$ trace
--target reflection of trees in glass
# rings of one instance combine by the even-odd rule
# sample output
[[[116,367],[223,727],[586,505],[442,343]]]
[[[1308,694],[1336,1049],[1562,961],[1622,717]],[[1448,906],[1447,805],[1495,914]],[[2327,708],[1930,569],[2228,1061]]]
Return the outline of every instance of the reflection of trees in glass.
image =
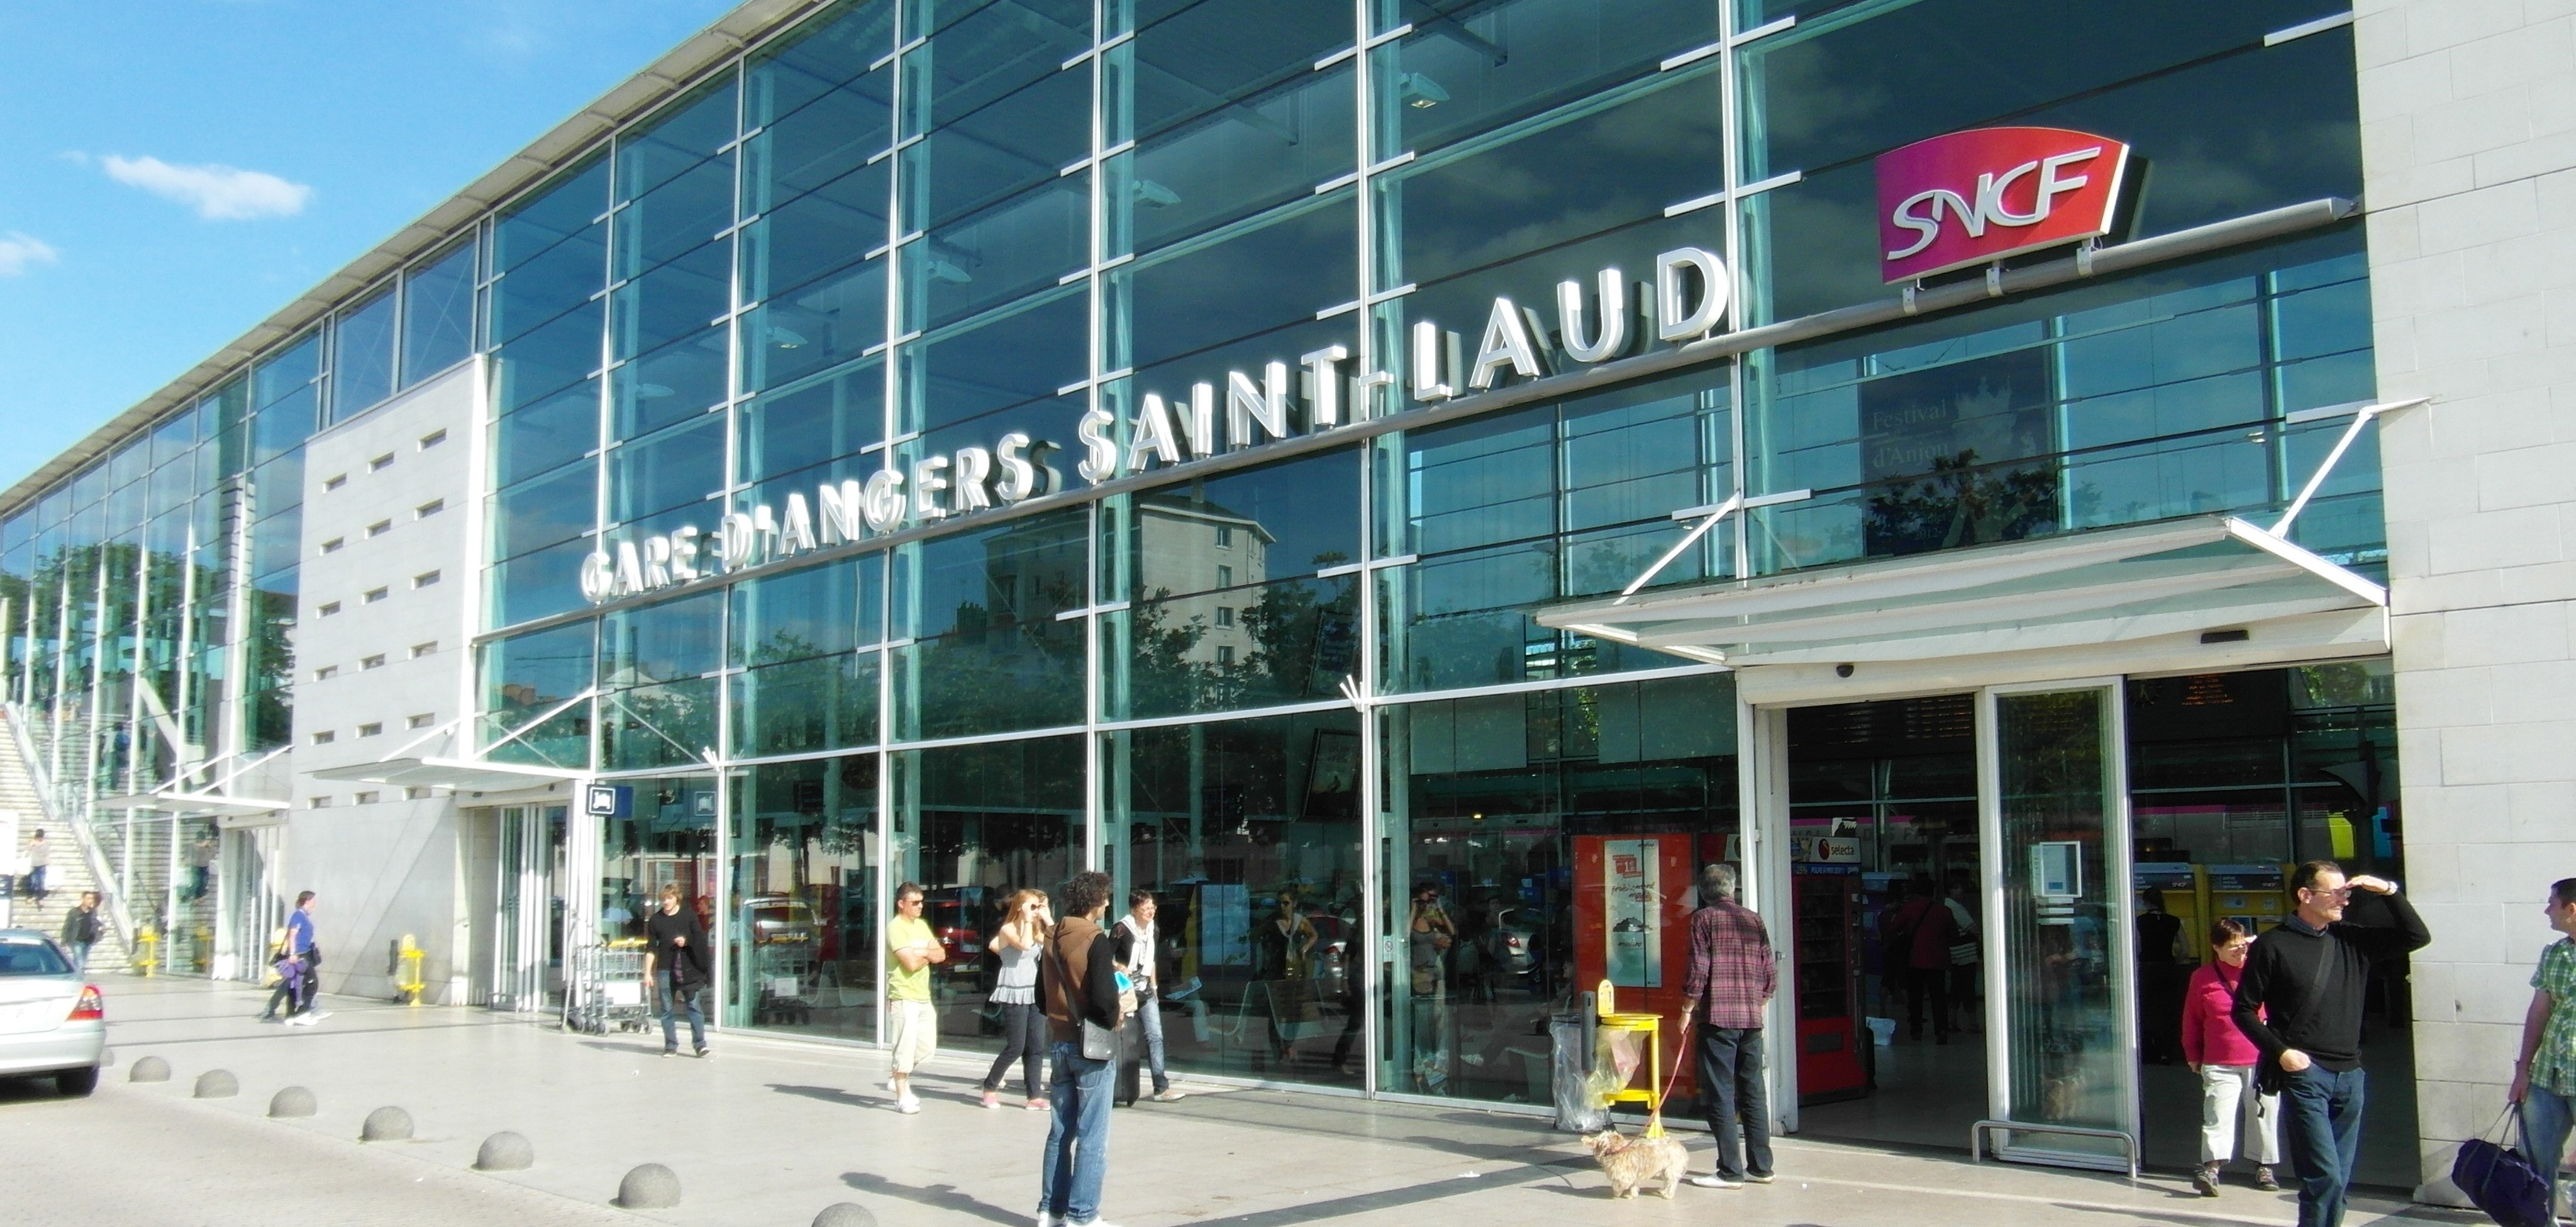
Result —
[[[2056,530],[2059,481],[2053,464],[2013,468],[1977,466],[1977,453],[1972,449],[1931,460],[1932,475],[1920,481],[1895,483],[1869,496],[1864,529],[1870,556],[1899,555],[2024,538]]]
[[[1230,708],[1321,697],[1334,693],[1340,679],[1356,669],[1357,586],[1350,576],[1326,580],[1293,580],[1246,590],[1179,598],[1160,588],[1134,606],[1129,623],[1130,714],[1143,715]],[[1240,653],[1212,655],[1199,650],[1212,631],[1210,615],[1190,609],[1239,600],[1233,636],[1249,642]],[[1340,560],[1328,555],[1325,567]]]

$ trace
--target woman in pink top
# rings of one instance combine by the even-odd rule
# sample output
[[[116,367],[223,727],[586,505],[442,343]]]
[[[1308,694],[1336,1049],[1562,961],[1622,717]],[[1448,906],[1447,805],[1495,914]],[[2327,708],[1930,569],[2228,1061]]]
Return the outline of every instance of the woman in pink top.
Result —
[[[2194,970],[2186,994],[2180,1035],[2186,1060],[2201,1079],[2203,1091],[2201,1161],[2194,1174],[2194,1186],[2204,1197],[2219,1197],[2218,1178],[2221,1168],[2234,1157],[2240,1115],[2246,1120],[2248,1157],[2256,1162],[2255,1184],[2260,1190],[2277,1191],[2279,1186],[2272,1169],[2279,1160],[2279,1096],[2259,1093],[2256,1074],[2261,1051],[2232,1021],[2235,993],[2252,941],[2244,926],[2236,920],[2223,918],[2214,922],[2209,936],[2217,961]]]

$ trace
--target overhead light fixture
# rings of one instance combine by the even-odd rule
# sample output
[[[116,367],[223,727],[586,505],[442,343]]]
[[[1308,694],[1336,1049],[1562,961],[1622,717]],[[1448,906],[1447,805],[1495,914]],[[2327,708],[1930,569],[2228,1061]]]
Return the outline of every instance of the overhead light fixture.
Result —
[[[1435,80],[1421,72],[1405,72],[1397,79],[1399,99],[1418,109],[1427,109],[1449,100],[1451,95]]]
[[[769,343],[783,349],[796,349],[808,343],[808,338],[793,330],[776,324],[767,325],[766,333]]]
[[[959,284],[971,283],[973,279],[971,274],[962,268],[943,259],[932,257],[926,262],[925,273],[934,280]]]
[[[1140,180],[1135,183],[1133,191],[1138,202],[1148,207],[1162,208],[1177,204],[1181,199],[1178,193],[1167,186],[1152,180]]]
[[[666,398],[675,394],[673,389],[666,386],[648,382],[637,385],[637,394],[640,398],[649,400]]]

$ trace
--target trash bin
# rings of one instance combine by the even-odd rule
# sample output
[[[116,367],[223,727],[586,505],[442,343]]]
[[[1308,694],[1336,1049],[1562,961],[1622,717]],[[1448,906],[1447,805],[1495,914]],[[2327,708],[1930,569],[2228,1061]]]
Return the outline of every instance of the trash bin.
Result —
[[[1594,1048],[1588,1011],[1557,1013],[1550,1017],[1552,1091],[1557,1130],[1588,1134],[1609,1128],[1610,1114],[1606,1106],[1593,1104],[1588,1086]]]

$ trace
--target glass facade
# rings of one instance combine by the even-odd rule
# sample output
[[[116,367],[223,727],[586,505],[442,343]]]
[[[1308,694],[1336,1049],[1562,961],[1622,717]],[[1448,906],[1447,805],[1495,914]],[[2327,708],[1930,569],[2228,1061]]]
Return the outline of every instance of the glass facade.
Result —
[[[860,1042],[879,1036],[882,912],[895,882],[919,881],[950,957],[934,981],[951,1042],[997,1044],[986,942],[1002,897],[1094,865],[1161,896],[1172,1065],[1183,1072],[1489,1101],[1545,1101],[1548,1016],[1607,969],[1575,948],[1598,865],[1651,846],[1687,864],[1743,857],[1737,685],[1723,670],[1537,623],[1547,604],[1620,592],[1651,567],[1664,587],[2286,504],[2344,424],[2307,414],[2373,394],[2363,235],[2354,222],[1545,396],[1514,392],[1532,373],[1586,370],[1581,301],[1633,334],[1610,355],[1670,355],[1653,322],[1659,255],[1696,247],[1722,260],[1723,332],[1884,300],[1872,194],[1875,156],[1959,128],[2013,123],[2078,128],[2132,142],[2144,164],[2112,240],[2158,236],[2361,186],[2350,29],[2266,45],[2263,34],[2315,15],[2299,5],[2188,3],[2150,14],[1952,0],[1474,0],[845,0],[750,48],[113,456],[0,519],[16,701],[53,710],[66,769],[143,775],[139,667],[191,737],[228,718],[245,748],[281,745],[291,693],[303,438],[475,352],[490,362],[474,744],[485,758],[633,785],[633,814],[572,830],[598,842],[597,937],[627,935],[660,885],[677,882],[723,941],[723,1021]],[[2376,457],[2365,434],[2292,536],[2365,573],[2385,560]],[[1699,537],[1675,513],[1742,497],[1770,502]],[[1261,453],[1262,412],[1285,403],[1302,429]],[[1465,392],[1500,369],[1504,393],[1482,412]],[[1521,333],[1533,364],[1481,356]],[[1124,477],[1082,490],[1101,450]]]

